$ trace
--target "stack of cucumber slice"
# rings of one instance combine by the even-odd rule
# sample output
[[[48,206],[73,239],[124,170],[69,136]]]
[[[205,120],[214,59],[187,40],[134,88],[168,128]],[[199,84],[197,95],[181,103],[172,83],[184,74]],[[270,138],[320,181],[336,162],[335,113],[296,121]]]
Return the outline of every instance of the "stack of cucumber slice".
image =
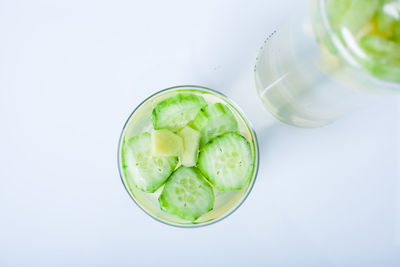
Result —
[[[351,50],[361,66],[375,76],[382,79],[396,82],[400,82],[400,0],[326,0],[326,9],[329,21],[334,31],[338,34],[344,45]]]
[[[236,117],[226,105],[219,103],[208,105],[202,96],[191,93],[178,93],[157,103],[152,112],[152,124],[154,129],[150,132],[144,132],[129,139],[124,145],[122,151],[122,165],[128,183],[147,193],[153,193],[164,185],[158,200],[161,210],[185,220],[194,221],[214,209],[215,192],[240,190],[250,182],[254,166],[254,162],[251,147],[247,139],[240,134]]]

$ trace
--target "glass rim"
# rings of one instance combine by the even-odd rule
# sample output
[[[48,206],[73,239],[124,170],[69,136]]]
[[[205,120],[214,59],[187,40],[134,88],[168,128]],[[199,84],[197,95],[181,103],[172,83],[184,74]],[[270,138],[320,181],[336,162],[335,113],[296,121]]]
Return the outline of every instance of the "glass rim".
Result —
[[[243,203],[247,198],[254,186],[258,174],[259,166],[259,146],[257,136],[254,129],[237,104],[224,94],[217,91],[203,86],[193,85],[180,85],[178,86],[169,87],[158,91],[152,94],[139,103],[130,114],[125,122],[120,135],[118,143],[117,158],[119,175],[126,191],[135,204],[145,213],[157,221],[167,225],[182,228],[195,228],[210,225],[220,221],[226,218],[236,211]],[[218,217],[202,222],[181,223],[173,222],[159,218],[142,206],[130,190],[125,181],[121,163],[121,156],[123,141],[128,126],[135,114],[142,106],[152,99],[169,91],[178,91],[181,90],[192,90],[202,92],[206,92],[220,97],[232,106],[243,121],[250,134],[254,149],[254,167],[250,183],[245,193],[235,205],[225,213]]]

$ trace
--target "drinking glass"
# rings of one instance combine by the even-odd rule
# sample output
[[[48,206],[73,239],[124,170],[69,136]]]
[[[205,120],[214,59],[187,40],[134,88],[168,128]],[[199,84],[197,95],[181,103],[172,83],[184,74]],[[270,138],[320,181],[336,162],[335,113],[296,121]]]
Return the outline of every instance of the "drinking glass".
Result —
[[[235,211],[245,200],[253,187],[257,175],[259,162],[259,149],[256,135],[252,127],[240,109],[230,99],[218,92],[201,86],[186,85],[168,88],[157,92],[146,99],[132,112],[124,126],[121,134],[118,149],[118,164],[121,179],[127,192],[135,203],[150,216],[159,221],[170,225],[182,227],[194,227],[207,225],[221,220]],[[193,222],[184,220],[166,213],[160,209],[158,198],[160,196],[163,186],[153,193],[147,193],[140,190],[130,183],[122,165],[122,150],[125,142],[134,136],[141,133],[152,129],[151,115],[154,107],[157,103],[176,94],[185,92],[200,95],[209,103],[215,103],[219,102],[225,104],[232,112],[236,118],[239,124],[239,132],[249,141],[252,153],[254,164],[251,178],[245,186],[241,190],[225,192],[215,190],[215,202],[213,210],[209,212]]]
[[[319,127],[330,123],[358,107],[370,104],[382,97],[400,92],[400,60],[389,69],[382,54],[367,53],[359,48],[360,33],[354,34],[345,26],[335,28],[326,9],[333,4],[337,7],[341,2],[351,3],[356,2],[361,3],[365,1],[371,3],[378,0],[344,0],[310,0],[309,14],[298,14],[269,35],[260,51],[256,61],[255,70],[255,80],[258,93],[264,104],[273,115],[280,120],[291,125],[301,127]],[[391,4],[400,11],[400,1],[385,1]],[[393,21],[400,27],[399,17]],[[392,57],[400,57],[400,53]],[[359,31],[368,31],[363,29]]]

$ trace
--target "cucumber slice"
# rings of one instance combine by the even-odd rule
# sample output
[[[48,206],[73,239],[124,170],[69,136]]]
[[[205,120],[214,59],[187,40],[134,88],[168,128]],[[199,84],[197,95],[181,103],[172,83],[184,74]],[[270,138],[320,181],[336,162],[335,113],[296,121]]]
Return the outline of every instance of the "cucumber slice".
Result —
[[[364,51],[373,56],[375,56],[378,58],[382,56],[386,56],[397,59],[400,59],[400,44],[399,44],[395,42],[384,38],[378,35],[369,34],[369,35],[364,36],[360,41],[360,45],[364,50]]]
[[[398,21],[397,21],[393,28],[393,30],[390,37],[391,37],[391,39],[397,42],[400,42],[400,20]]]
[[[240,189],[250,181],[254,166],[250,145],[247,139],[237,133],[226,133],[210,141],[200,152],[198,163],[198,167],[205,177],[220,191],[232,191]]]
[[[330,23],[336,31],[337,27],[340,23],[343,18],[344,15],[350,6],[351,4],[351,0],[327,0],[326,3],[326,9],[327,13]]]
[[[378,31],[382,33],[383,34],[387,34],[391,30],[392,26],[398,19],[396,15],[399,11],[400,7],[399,2],[391,0],[381,0],[381,6],[378,11],[376,15],[376,20]]]
[[[152,147],[150,133],[146,132],[129,139],[122,149],[122,165],[127,181],[130,186],[134,186],[143,191],[152,193],[162,186],[175,168],[178,163],[178,158],[170,156],[160,156],[156,157],[152,155],[151,151]]]
[[[195,166],[197,161],[198,152],[200,139],[200,132],[197,131],[188,126],[184,127],[180,132],[176,133],[182,138],[183,142],[183,152],[181,157],[181,161],[182,165],[189,167]]]
[[[364,60],[360,62],[371,74],[382,79],[387,80],[398,82],[400,81],[400,44],[377,35],[365,35],[360,41],[360,45],[363,49],[368,55],[368,59]]]
[[[158,130],[161,129],[167,129],[176,132],[186,126],[190,121],[194,119],[199,110],[203,107],[207,105],[203,97],[194,94],[186,93],[179,93],[176,95],[168,98],[158,103],[155,107],[152,112],[152,118],[154,129]]]
[[[213,209],[215,198],[214,193],[212,188],[197,169],[181,166],[173,173],[166,183],[160,196],[159,199],[160,206],[162,210],[170,214],[186,220],[193,221],[205,214]]]
[[[366,70],[367,70],[373,75],[379,78],[390,81],[399,82],[400,82],[400,60],[398,60],[384,56],[385,57],[374,58],[376,59],[371,59],[368,61],[362,62],[362,64]]]
[[[206,115],[206,110],[210,109],[209,108],[208,106],[198,112],[194,120],[189,123],[189,126],[194,129],[199,131],[203,130],[206,126],[209,120],[208,115]]]
[[[389,16],[381,10],[377,13],[376,18],[376,22],[378,31],[382,33],[387,33],[389,30],[390,32],[391,27],[394,23],[396,21],[394,17]]]
[[[181,137],[168,130],[164,129],[160,130],[156,130],[151,134],[152,144],[152,155],[155,156],[180,156],[183,152],[183,141]]]
[[[348,10],[343,17],[341,25],[346,28],[350,30],[353,34],[357,34],[371,19],[377,11],[380,4],[380,0],[352,0],[350,6]]]
[[[238,125],[237,121],[235,117],[228,107],[221,103],[216,103],[216,104],[203,108],[197,115],[193,122],[189,123],[193,128],[201,132],[200,147],[204,146],[206,144],[215,137],[228,132],[233,132],[238,131]]]

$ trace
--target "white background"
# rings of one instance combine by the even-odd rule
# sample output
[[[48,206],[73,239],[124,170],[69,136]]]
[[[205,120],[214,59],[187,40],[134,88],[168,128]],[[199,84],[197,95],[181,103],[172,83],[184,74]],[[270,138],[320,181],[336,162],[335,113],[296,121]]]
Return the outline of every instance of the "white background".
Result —
[[[294,128],[276,121],[266,112],[256,94],[253,77],[253,66],[258,50],[266,36],[293,12],[305,6],[305,1],[284,0],[188,1],[77,1],[0,1],[0,266],[284,266],[400,266],[400,205],[399,148],[400,98],[391,97],[354,113],[326,127],[310,130]],[[123,187],[117,170],[116,153],[120,131],[129,114],[144,98],[161,89],[180,84],[197,84],[216,89],[228,95],[243,109],[255,127],[260,140],[261,162],[259,174],[253,190],[243,206],[228,218],[214,225],[196,229],[181,229],[162,224],[149,217],[133,203]]]

